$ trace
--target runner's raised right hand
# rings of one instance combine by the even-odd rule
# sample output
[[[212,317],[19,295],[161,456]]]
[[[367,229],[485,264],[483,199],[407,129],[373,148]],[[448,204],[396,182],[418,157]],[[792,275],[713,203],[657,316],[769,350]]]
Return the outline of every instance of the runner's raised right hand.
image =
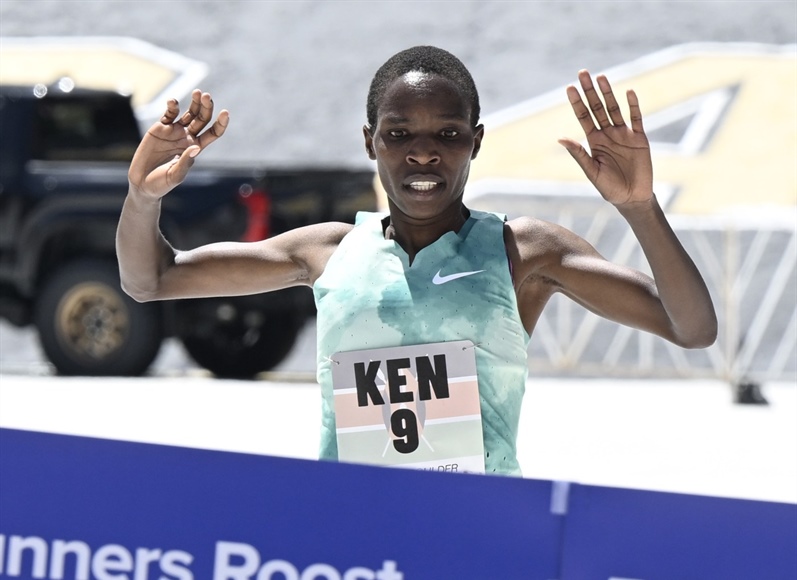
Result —
[[[190,108],[181,116],[177,99],[170,99],[167,103],[167,108],[161,119],[150,127],[138,147],[131,163],[128,175],[131,190],[152,198],[161,198],[184,180],[197,155],[214,141],[223,135],[229,123],[229,112],[223,109],[213,124],[205,130],[212,119],[214,105],[210,94],[196,89],[192,92]]]

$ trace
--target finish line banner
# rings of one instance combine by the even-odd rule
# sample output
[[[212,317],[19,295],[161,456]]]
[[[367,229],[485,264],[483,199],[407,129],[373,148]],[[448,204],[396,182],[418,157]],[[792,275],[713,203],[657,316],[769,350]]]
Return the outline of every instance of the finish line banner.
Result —
[[[550,513],[552,482],[408,470],[301,460],[0,429],[0,578],[22,578],[124,580],[394,580],[422,578],[556,578],[563,516]]]
[[[797,505],[579,485],[515,478],[428,472],[300,460],[0,429],[0,578],[71,580],[398,580],[443,578],[522,580],[705,578],[783,580],[797,578]]]

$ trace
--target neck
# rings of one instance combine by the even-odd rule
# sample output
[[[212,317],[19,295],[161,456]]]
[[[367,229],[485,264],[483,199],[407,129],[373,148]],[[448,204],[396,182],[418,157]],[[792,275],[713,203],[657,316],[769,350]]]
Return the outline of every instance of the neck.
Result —
[[[471,213],[465,206],[458,202],[439,215],[426,219],[413,218],[401,212],[394,205],[390,204],[390,212],[389,221],[385,230],[385,238],[395,240],[408,255],[410,265],[419,251],[433,243],[446,233],[452,231],[458,233]]]

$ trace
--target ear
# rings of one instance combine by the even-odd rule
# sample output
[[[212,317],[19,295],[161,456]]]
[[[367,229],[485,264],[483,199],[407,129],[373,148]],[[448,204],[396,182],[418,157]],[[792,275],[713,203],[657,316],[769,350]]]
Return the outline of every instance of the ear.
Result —
[[[374,160],[376,159],[375,151],[373,145],[373,137],[367,125],[363,125],[363,134],[365,141],[365,148],[369,159]]]
[[[480,151],[481,145],[482,140],[484,135],[484,126],[480,124],[475,128],[474,137],[474,148],[470,159],[475,159]]]

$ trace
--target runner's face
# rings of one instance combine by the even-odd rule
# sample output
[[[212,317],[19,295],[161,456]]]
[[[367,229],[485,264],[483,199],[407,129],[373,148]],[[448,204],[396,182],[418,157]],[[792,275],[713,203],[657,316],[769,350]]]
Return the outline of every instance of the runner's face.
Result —
[[[483,132],[483,126],[472,127],[470,117],[471,113],[470,104],[451,82],[441,76],[410,72],[395,80],[388,88],[378,105],[377,123],[372,133],[364,129],[367,150],[370,158],[376,160],[378,173],[392,209],[397,210],[412,218],[423,219],[432,218],[448,210],[459,211],[459,206],[468,175],[471,161],[478,152]]]

